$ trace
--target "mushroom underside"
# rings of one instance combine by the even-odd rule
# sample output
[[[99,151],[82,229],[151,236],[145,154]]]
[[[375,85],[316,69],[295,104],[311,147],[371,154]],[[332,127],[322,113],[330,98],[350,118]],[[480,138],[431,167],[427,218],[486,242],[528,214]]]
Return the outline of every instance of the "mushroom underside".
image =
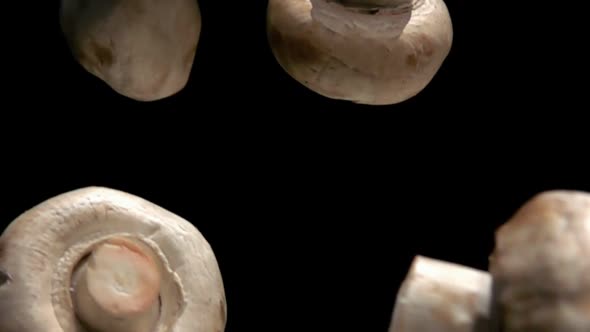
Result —
[[[430,83],[449,54],[452,41],[452,27],[449,14],[443,1],[425,0],[420,7],[412,11],[379,15],[344,9],[333,9],[340,7],[322,0],[270,0],[268,6],[267,29],[269,44],[278,63],[291,77],[311,90],[325,97],[373,105],[383,105],[399,103],[416,95]]]
[[[91,187],[77,190],[54,197],[25,212],[11,223],[0,237],[0,269],[5,277],[5,283],[0,285],[0,331],[7,332],[42,331],[142,332],[149,330],[156,332],[178,331],[219,332],[224,330],[226,308],[223,284],[217,262],[211,248],[200,232],[189,222],[141,198],[116,190],[99,187]]]

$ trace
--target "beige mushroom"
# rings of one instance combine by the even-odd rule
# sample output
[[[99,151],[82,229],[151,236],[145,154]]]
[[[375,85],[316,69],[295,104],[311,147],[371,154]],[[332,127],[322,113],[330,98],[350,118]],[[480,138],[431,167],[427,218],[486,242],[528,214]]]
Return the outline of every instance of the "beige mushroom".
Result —
[[[489,273],[457,265],[417,256],[399,292],[394,311],[390,332],[418,331],[493,332],[590,332],[590,263],[586,258],[590,253],[590,193],[570,190],[552,190],[538,194],[528,201],[503,225],[496,231],[496,244],[490,259]]]
[[[139,101],[154,101],[174,95],[186,86],[192,68],[201,30],[201,17],[197,0],[169,0],[165,1],[145,0],[61,0],[61,27],[74,57],[87,71],[103,81],[120,94]]]
[[[180,217],[139,197],[116,190],[99,187],[90,187],[69,192],[50,199],[25,212],[12,222],[0,237],[0,332],[48,331],[53,332],[173,332],[221,332],[225,329],[226,307],[224,288],[216,258],[208,242],[192,224]]]
[[[398,293],[389,332],[490,332],[497,331],[494,311],[492,279],[489,273],[460,265],[421,256],[417,256],[412,263],[410,270]]]
[[[362,104],[379,105],[400,103],[420,93],[431,81],[449,54],[453,39],[452,24],[448,10],[443,0],[269,0],[267,23],[269,43],[278,62],[293,78],[315,92],[328,98],[346,100]]]
[[[498,285],[498,300],[504,332],[590,332],[590,253],[590,194],[584,192],[564,190],[553,190],[538,194],[523,205],[508,222],[496,232],[496,246],[490,260],[490,271]]]

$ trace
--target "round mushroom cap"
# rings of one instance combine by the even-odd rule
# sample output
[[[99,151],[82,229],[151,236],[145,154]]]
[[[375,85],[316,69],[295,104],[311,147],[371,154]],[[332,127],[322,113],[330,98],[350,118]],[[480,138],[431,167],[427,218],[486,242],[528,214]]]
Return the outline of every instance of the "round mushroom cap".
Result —
[[[590,262],[587,258],[590,254],[590,194],[577,191],[555,190],[540,193],[524,204],[508,222],[499,228],[496,234],[496,245],[490,260],[490,270],[497,285],[499,312],[503,326],[503,332],[577,332],[590,331]]]
[[[200,232],[188,221],[142,198],[113,189],[98,187],[89,187],[65,193],[47,200],[22,214],[13,221],[0,237],[0,328],[1,332],[74,332],[87,330],[77,315],[72,293],[76,267],[83,262],[94,248],[104,248],[88,260],[87,268],[93,277],[86,279],[88,291],[94,295],[94,299],[108,299],[100,293],[100,288],[110,279],[122,277],[100,271],[110,265],[105,261],[109,256],[118,255],[114,265],[126,264],[121,271],[139,270],[129,264],[156,266],[160,276],[149,274],[127,276],[127,281],[147,277],[150,285],[159,285],[159,304],[157,308],[157,322],[149,330],[156,332],[222,332],[226,322],[226,304],[222,277],[212,248]],[[110,308],[111,314],[136,310],[132,302],[120,308]],[[142,247],[149,248],[149,257],[143,257]],[[135,253],[142,259],[133,264]],[[127,285],[125,289],[136,289],[135,285]],[[137,308],[146,306],[138,301]]]
[[[165,98],[175,94],[186,86],[191,72],[201,30],[201,20],[200,11],[196,0],[168,0],[164,1],[142,0],[61,0],[61,27],[71,50],[74,56],[84,69],[103,81],[119,94],[140,101],[152,101]]]
[[[389,6],[377,1],[374,7],[361,6],[351,1],[303,0],[269,0],[267,26],[269,43],[278,62],[287,73],[300,83],[319,94],[328,98],[370,105],[383,105],[399,103],[416,96],[431,82],[450,52],[453,39],[452,22],[447,8],[443,0],[400,0],[398,6]]]

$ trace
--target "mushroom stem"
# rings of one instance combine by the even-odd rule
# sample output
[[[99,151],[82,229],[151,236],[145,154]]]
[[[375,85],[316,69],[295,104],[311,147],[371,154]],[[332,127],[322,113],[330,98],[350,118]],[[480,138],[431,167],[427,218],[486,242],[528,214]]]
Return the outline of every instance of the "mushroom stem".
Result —
[[[425,0],[308,0],[312,3],[311,16],[316,22],[337,34],[356,38],[361,37],[366,39],[391,40],[399,37],[410,20],[413,15],[419,15],[418,9]]]
[[[417,256],[414,260],[407,276],[399,290],[390,327],[389,332],[427,331],[448,332],[488,332],[497,331],[497,322],[494,309],[493,286],[491,275],[487,272],[448,262],[421,256]]]
[[[327,0],[327,2],[335,2],[340,4],[345,7],[356,8],[368,8],[366,9],[372,8],[376,9],[383,8],[393,8],[408,7],[412,4],[413,0]]]
[[[98,245],[89,256],[87,260],[81,263],[74,273],[73,278],[73,302],[78,318],[86,327],[99,332],[140,332],[152,330],[156,325],[159,315],[159,296],[161,277],[158,268],[147,247],[123,238],[117,238],[108,240]]]

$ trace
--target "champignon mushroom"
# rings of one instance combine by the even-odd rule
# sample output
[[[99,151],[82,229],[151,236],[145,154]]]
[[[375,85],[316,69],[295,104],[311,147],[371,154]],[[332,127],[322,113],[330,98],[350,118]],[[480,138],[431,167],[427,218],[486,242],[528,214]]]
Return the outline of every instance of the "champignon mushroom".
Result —
[[[170,0],[164,1],[142,0],[61,0],[60,24],[63,32],[74,56],[84,69],[100,79],[121,95],[140,101],[154,101],[174,95],[186,86],[192,68],[201,30],[201,17],[197,0]]]
[[[418,94],[429,84],[449,54],[453,38],[452,24],[448,10],[443,0],[269,0],[267,20],[268,39],[272,50],[279,64],[296,80],[315,92],[328,98],[346,100],[362,104],[379,105],[400,103]]]
[[[499,313],[505,332],[590,332],[590,262],[587,258],[590,254],[590,194],[584,192],[567,190],[552,190],[538,194],[524,204],[506,224],[499,228],[496,234],[496,245],[490,260],[490,271],[498,285]]]
[[[205,332],[220,332],[225,329],[226,307],[224,288],[219,268],[212,248],[200,232],[188,221],[142,198],[113,189],[98,187],[89,187],[65,193],[50,199],[25,212],[12,222],[0,237],[0,331],[7,332],[49,331],[54,332],[92,331],[97,332],[144,332],[148,331]]]
[[[412,263],[410,270],[400,289],[396,300],[393,317],[389,330],[391,332],[413,332],[417,331],[430,332],[490,332],[495,331],[496,322],[492,294],[492,279],[489,273],[460,265],[421,256],[417,256]]]

